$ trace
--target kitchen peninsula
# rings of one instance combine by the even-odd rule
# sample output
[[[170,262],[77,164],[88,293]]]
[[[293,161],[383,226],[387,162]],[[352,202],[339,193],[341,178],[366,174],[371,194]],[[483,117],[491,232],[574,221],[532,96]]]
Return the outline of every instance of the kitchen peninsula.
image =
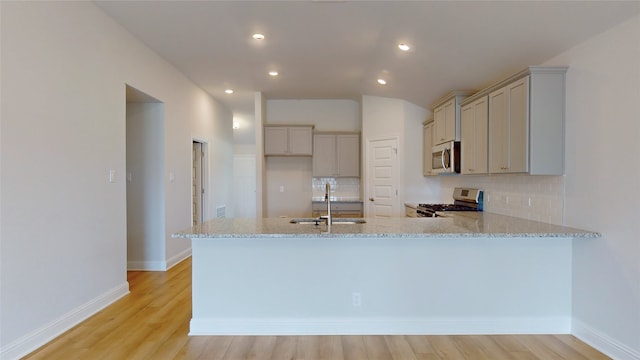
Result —
[[[457,334],[570,333],[571,326],[572,241],[597,241],[597,233],[488,213],[469,213],[440,218],[412,218],[366,219],[366,224],[333,224],[329,234],[326,225],[291,224],[288,219],[215,219],[173,236],[192,239],[193,265],[193,310],[190,335],[357,334]]]

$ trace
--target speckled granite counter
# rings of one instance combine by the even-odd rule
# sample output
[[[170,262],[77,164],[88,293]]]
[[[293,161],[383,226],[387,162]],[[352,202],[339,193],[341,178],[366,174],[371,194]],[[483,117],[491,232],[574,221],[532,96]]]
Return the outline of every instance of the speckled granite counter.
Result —
[[[332,202],[336,202],[355,203],[362,203],[363,201],[358,197],[331,196],[330,198]],[[312,202],[317,203],[325,203],[325,201],[324,197],[312,197]]]
[[[489,213],[484,212],[458,214],[450,213],[452,217],[440,218],[367,218],[365,224],[333,224],[329,234],[326,225],[292,224],[286,218],[246,219],[215,219],[173,235],[179,238],[260,238],[283,237],[338,237],[367,238],[402,237],[423,238],[496,237],[506,238],[539,237],[588,238],[599,237],[598,233]]]

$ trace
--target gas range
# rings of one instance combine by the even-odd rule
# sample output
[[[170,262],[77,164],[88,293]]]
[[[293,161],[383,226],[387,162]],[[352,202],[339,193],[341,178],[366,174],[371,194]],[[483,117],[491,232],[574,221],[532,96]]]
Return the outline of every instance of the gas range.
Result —
[[[483,190],[470,188],[455,188],[453,193],[454,203],[452,204],[418,204],[416,211],[418,217],[434,217],[443,216],[437,212],[456,211],[483,211]]]

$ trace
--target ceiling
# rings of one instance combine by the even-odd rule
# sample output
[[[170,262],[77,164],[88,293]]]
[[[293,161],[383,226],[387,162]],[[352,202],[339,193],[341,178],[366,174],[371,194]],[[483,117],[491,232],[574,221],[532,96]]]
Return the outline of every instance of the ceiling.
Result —
[[[527,1],[523,2],[481,1],[350,1],[311,0],[297,1],[96,1],[97,5],[134,35],[234,112],[234,118],[253,118],[254,92],[263,92],[268,99],[360,99],[362,94],[404,99],[428,109],[432,102],[452,90],[480,89],[529,65],[537,65],[596,34],[640,12],[640,1]],[[401,52],[397,46],[402,41],[413,46],[409,52]],[[250,36],[257,32],[264,34],[265,40],[257,41]],[[268,76],[269,70],[278,70],[279,77]],[[383,87],[376,82],[383,77],[388,83]],[[231,96],[223,92],[228,88],[235,90]]]

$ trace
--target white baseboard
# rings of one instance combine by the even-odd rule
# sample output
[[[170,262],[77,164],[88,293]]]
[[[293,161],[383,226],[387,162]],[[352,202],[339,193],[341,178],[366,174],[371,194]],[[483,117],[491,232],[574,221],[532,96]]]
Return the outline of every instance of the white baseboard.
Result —
[[[167,270],[165,261],[127,261],[127,271],[165,271]]]
[[[125,282],[88,302],[65,314],[59,318],[31,332],[4,346],[0,350],[0,359],[8,360],[13,359],[17,359],[34,351],[40,347],[86,319],[129,293],[129,283]]]
[[[188,258],[192,255],[192,250],[190,246],[189,248],[168,259],[167,262],[166,266],[167,270],[172,268],[174,266]]]
[[[191,247],[185,250],[172,257],[166,261],[127,261],[127,271],[166,271],[191,256]]]
[[[482,319],[436,319],[428,318],[418,319],[396,318],[360,318],[310,319],[286,319],[278,318],[256,319],[222,318],[209,318],[191,319],[189,335],[423,335],[466,334],[569,334],[571,329],[571,319],[567,317],[551,317],[549,318],[522,318],[494,319],[490,318]]]
[[[640,360],[640,351],[633,349],[598,331],[578,320],[573,319],[572,331],[572,335],[608,356],[614,359],[625,360]]]

